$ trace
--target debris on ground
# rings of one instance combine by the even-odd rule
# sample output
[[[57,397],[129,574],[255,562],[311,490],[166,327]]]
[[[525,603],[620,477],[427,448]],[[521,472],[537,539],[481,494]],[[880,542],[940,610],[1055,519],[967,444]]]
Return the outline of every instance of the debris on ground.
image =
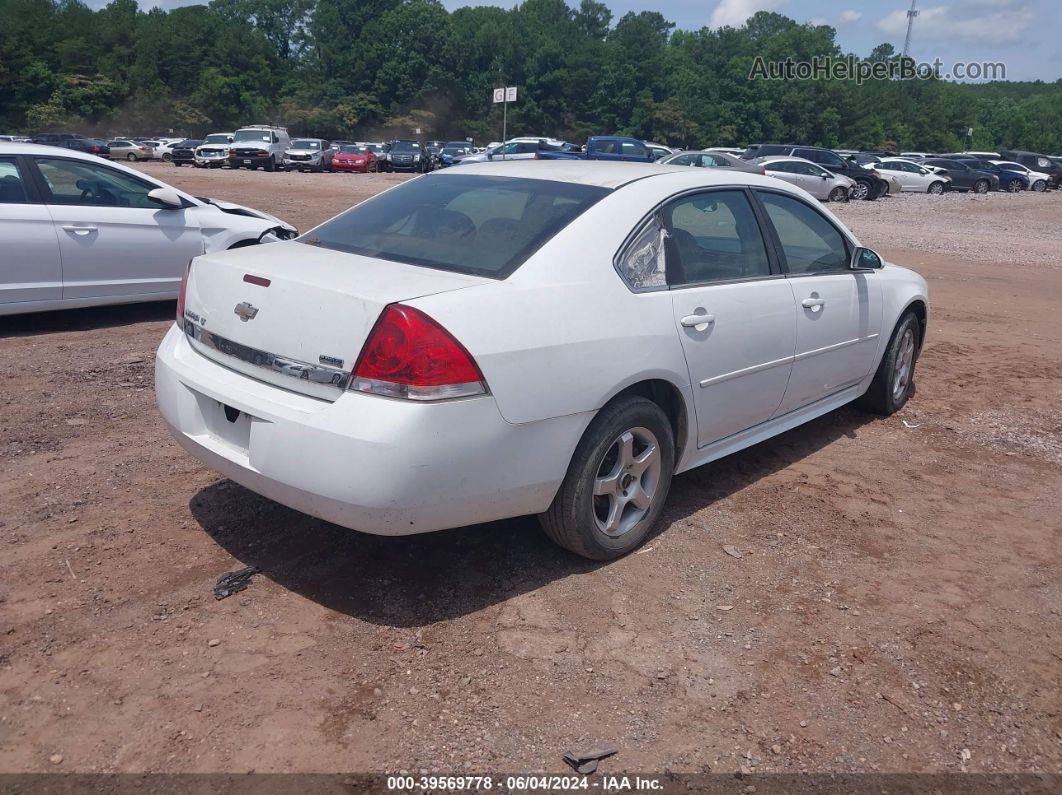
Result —
[[[227,572],[219,577],[213,589],[215,599],[220,600],[239,592],[247,588],[253,575],[259,573],[259,569],[253,566],[249,566],[232,572]]]
[[[571,768],[584,775],[589,775],[596,771],[599,761],[603,759],[618,753],[618,748],[610,745],[599,745],[587,750],[577,752],[569,751],[564,754],[563,759]]]
[[[728,555],[735,558],[741,558],[743,553],[733,545],[723,545],[723,551]]]

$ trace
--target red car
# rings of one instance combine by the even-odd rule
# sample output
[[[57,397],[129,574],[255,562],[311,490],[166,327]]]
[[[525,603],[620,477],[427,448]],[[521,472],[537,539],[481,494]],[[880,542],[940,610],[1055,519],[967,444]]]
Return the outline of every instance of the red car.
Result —
[[[349,171],[367,173],[378,171],[378,162],[376,154],[366,146],[356,145],[342,145],[333,158],[331,166],[331,171]]]

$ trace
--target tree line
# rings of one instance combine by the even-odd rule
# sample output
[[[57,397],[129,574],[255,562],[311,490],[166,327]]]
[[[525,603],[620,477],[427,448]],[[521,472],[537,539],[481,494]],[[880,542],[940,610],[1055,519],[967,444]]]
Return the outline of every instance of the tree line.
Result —
[[[775,12],[759,12],[740,28],[680,30],[657,11],[629,12],[617,20],[604,2],[582,0],[576,8],[561,0],[526,0],[515,8],[469,7],[449,12],[435,0],[213,0],[209,4],[143,12],[134,0],[116,0],[95,12],[78,0],[0,0],[0,132],[71,130],[101,134],[199,134],[262,122],[284,123],[294,134],[349,138],[408,136],[419,127],[423,137],[499,139],[502,108],[489,100],[492,87],[518,85],[521,96],[508,110],[510,134],[553,135],[581,143],[589,134],[622,133],[675,146],[742,145],[751,142],[796,142],[838,147],[949,151],[964,147],[967,128],[973,127],[972,149],[1019,148],[1055,153],[1062,150],[1062,81],[958,84],[934,78],[872,81],[749,79],[754,59],[810,61],[815,56],[843,57],[832,26],[801,24]],[[883,44],[863,56],[876,61],[897,59],[891,44]]]

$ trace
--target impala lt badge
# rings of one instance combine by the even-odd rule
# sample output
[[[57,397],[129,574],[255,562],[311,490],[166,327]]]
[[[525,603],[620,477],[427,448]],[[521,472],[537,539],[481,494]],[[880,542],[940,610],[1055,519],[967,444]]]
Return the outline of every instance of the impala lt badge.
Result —
[[[241,302],[235,306],[234,311],[235,314],[240,317],[241,321],[246,322],[255,318],[259,309],[248,302]]]

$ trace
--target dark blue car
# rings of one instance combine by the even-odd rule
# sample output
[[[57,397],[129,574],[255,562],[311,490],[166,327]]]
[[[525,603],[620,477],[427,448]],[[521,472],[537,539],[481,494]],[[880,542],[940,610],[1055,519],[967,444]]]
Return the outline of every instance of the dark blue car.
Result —
[[[999,180],[999,191],[1016,192],[1029,189],[1030,185],[1028,177],[1025,173],[1003,168],[989,161],[970,155],[955,154],[948,157],[965,162],[969,167],[994,174]]]

